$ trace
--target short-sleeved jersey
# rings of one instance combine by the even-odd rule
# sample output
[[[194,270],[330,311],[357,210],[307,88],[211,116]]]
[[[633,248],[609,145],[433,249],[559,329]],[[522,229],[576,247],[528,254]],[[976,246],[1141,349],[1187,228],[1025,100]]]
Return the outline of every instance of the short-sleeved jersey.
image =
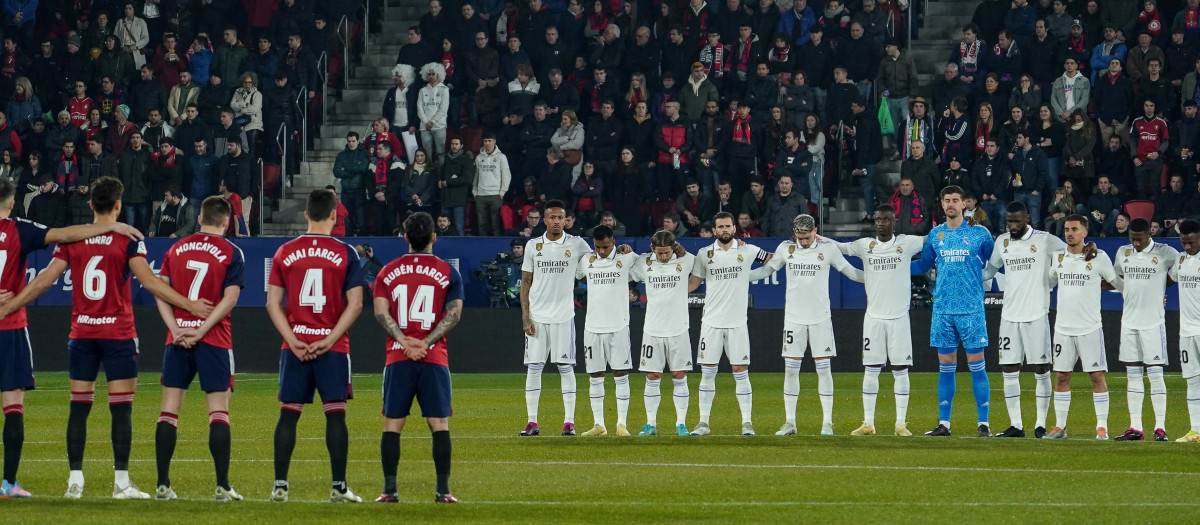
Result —
[[[601,257],[594,251],[586,252],[581,258],[576,276],[582,279],[586,278],[587,300],[587,313],[585,321],[585,329],[592,333],[613,333],[629,326],[629,289],[628,285],[630,273],[636,262],[637,254],[632,253],[621,255],[614,248],[607,257]]]
[[[230,286],[242,287],[244,280],[244,257],[241,249],[221,236],[201,233],[196,233],[178,240],[164,255],[160,276],[168,278],[173,289],[190,300],[209,300],[214,306],[223,299],[225,289]],[[230,315],[226,317],[200,340],[221,349],[232,349]],[[173,306],[175,321],[180,328],[198,328],[206,321],[183,309]],[[174,341],[168,332],[166,345]]]
[[[831,266],[842,272],[854,269],[845,259],[835,242],[825,238],[818,238],[807,248],[803,248],[799,243],[789,240],[779,244],[767,265],[774,271],[785,267],[786,279],[785,322],[797,324],[816,324],[830,319],[829,270]]]
[[[72,295],[73,310],[71,328],[69,337],[73,339],[100,339],[121,340],[137,338],[132,309],[129,260],[146,256],[145,244],[111,232],[74,243],[56,245],[53,256],[66,262],[71,269],[73,282]]]
[[[1050,276],[1051,286],[1058,285],[1055,331],[1063,335],[1076,336],[1093,333],[1102,326],[1100,313],[1101,307],[1101,281],[1106,281],[1120,289],[1120,278],[1115,274],[1112,263],[1105,251],[1099,250],[1093,261],[1085,261],[1083,254],[1072,254],[1063,249],[1052,253],[1053,267]]]
[[[580,257],[591,249],[581,238],[564,233],[558,240],[549,240],[545,235],[531,239],[526,243],[522,268],[523,272],[533,273],[533,281],[529,291],[529,306],[531,319],[536,323],[557,324],[571,321],[574,317],[573,292]]]
[[[2,218],[0,222],[0,289],[17,294],[26,286],[26,260],[28,253],[45,248],[45,240],[48,229],[43,225],[23,219]],[[12,314],[0,321],[0,330],[13,330],[27,327],[26,309],[22,307]]]
[[[749,243],[738,246],[735,241],[734,245],[727,250],[720,247],[718,242],[701,249],[696,256],[696,260],[692,272],[693,276],[704,279],[706,288],[705,301],[702,317],[703,325],[716,328],[732,328],[745,327],[747,323],[747,315],[751,266],[757,261],[764,262],[769,253]]]
[[[374,296],[387,296],[391,302],[393,316],[403,334],[414,338],[425,339],[443,319],[447,302],[463,299],[463,284],[459,273],[445,261],[431,254],[421,253],[411,253],[395,259],[380,270],[373,285]],[[448,353],[445,335],[430,347],[421,361],[448,367]],[[388,334],[386,345],[386,365],[407,360],[399,343]]]
[[[1050,290],[1047,284],[1053,252],[1066,249],[1065,243],[1057,237],[1030,227],[1021,238],[1014,238],[1007,232],[998,237],[989,262],[989,272],[1003,267],[1005,276],[1003,298],[1002,319],[1012,322],[1029,322],[1039,319],[1047,314],[1050,306]]]
[[[1124,301],[1122,312],[1122,327],[1142,330],[1155,329],[1165,322],[1164,300],[1168,272],[1178,259],[1178,251],[1167,245],[1152,241],[1145,249],[1139,252],[1130,244],[1122,246],[1118,251],[1114,263],[1114,269],[1117,275],[1123,279],[1125,284],[1122,294]]]
[[[865,238],[841,245],[844,254],[858,257],[863,261],[864,277],[864,286],[867,297],[867,315],[876,319],[896,319],[908,315],[912,297],[910,263],[913,256],[921,252],[926,237],[898,234],[886,242],[873,238]]]
[[[912,274],[923,274],[936,265],[937,275],[933,293],[933,307],[936,313],[955,315],[983,313],[982,270],[991,256],[993,248],[993,239],[987,228],[980,226],[969,226],[964,223],[957,228],[951,228],[944,224],[935,227],[926,239],[921,258],[911,263]]]
[[[1180,326],[1179,333],[1180,337],[1193,337],[1200,336],[1200,257],[1184,254],[1180,255],[1175,265],[1171,268],[1169,276],[1178,283],[1179,292]]]
[[[672,255],[672,259],[665,263],[659,262],[654,253],[638,256],[632,275],[632,280],[644,282],[647,299],[644,334],[654,337],[673,337],[689,331],[688,288],[695,257],[689,253],[680,258]]]
[[[297,339],[305,343],[317,342],[331,334],[346,307],[345,292],[365,284],[359,258],[354,248],[330,236],[314,234],[306,234],[282,245],[273,257],[268,283],[285,289],[285,304],[289,323]],[[348,335],[343,335],[330,351],[349,354]],[[289,349],[285,341],[282,348]]]

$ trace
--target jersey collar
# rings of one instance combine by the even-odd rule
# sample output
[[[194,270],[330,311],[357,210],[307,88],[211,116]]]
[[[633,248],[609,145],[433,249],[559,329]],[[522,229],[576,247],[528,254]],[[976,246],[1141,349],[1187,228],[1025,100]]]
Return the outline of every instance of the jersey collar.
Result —
[[[565,243],[569,235],[564,232],[560,239],[556,240],[551,240],[547,238],[545,234],[539,238],[545,243],[556,244],[565,244]]]
[[[1139,254],[1148,254],[1156,245],[1156,243],[1152,238],[1145,249],[1140,251],[1135,248],[1135,252]]]
[[[1016,240],[1028,240],[1032,237],[1034,230],[1033,226],[1027,225],[1025,232]]]

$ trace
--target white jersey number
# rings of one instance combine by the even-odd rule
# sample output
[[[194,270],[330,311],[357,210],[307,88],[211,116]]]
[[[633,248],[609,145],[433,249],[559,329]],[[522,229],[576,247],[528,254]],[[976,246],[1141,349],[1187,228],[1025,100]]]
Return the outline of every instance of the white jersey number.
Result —
[[[416,287],[411,303],[409,302],[407,285],[400,285],[393,289],[392,299],[396,306],[397,324],[404,328],[410,321],[419,322],[422,330],[429,330],[432,326],[436,316],[433,310],[434,296],[434,287],[429,285],[421,285]]]
[[[299,305],[304,306],[311,307],[313,313],[322,313],[327,301],[324,293],[323,286],[324,282],[322,269],[316,268],[311,268],[306,271],[300,292]]]
[[[187,261],[186,266],[188,269],[196,271],[194,278],[189,288],[188,297],[190,301],[198,301],[200,290],[209,268],[209,264],[204,262],[194,261]]]
[[[97,301],[101,300],[105,296],[107,283],[106,278],[106,273],[97,267],[104,256],[97,255],[92,257],[88,262],[85,268],[84,275],[83,289],[85,297],[90,300]]]

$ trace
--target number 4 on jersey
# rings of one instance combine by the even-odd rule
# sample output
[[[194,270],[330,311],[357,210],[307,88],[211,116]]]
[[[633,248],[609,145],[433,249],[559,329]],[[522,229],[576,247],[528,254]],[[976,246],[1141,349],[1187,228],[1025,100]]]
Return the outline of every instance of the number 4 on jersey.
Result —
[[[419,322],[422,330],[430,330],[436,317],[433,311],[434,296],[434,287],[429,285],[421,285],[417,286],[410,305],[409,301],[407,284],[394,287],[391,299],[396,306],[396,316],[398,325],[402,327],[407,326],[410,321]]]
[[[324,281],[323,276],[323,271],[318,268],[309,268],[305,273],[299,300],[300,305],[312,308],[313,313],[322,313],[327,301],[323,288]]]

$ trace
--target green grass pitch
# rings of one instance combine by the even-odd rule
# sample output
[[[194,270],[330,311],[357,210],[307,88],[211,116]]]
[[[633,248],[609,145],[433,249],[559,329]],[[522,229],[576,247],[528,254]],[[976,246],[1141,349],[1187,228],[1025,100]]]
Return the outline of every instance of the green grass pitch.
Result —
[[[1057,522],[1194,522],[1200,506],[1200,446],[1172,443],[1094,442],[1094,414],[1086,375],[1076,375],[1068,441],[978,439],[974,435],[975,412],[968,374],[960,373],[954,430],[963,435],[947,439],[847,436],[861,421],[860,374],[836,374],[835,437],[818,438],[820,415],[815,376],[806,364],[798,410],[799,437],[771,436],[782,422],[782,374],[754,374],[756,437],[741,437],[732,377],[720,375],[710,437],[592,438],[557,436],[563,409],[556,375],[545,375],[540,418],[546,437],[517,438],[524,423],[523,375],[455,375],[452,490],[464,502],[456,506],[435,505],[428,429],[414,418],[404,433],[399,478],[402,504],[325,504],[330,484],[321,410],[310,405],[301,420],[291,473],[291,503],[266,503],[272,479],[272,435],[278,412],[274,374],[240,374],[231,409],[233,438],[232,485],[248,500],[237,504],[208,502],[214,485],[202,394],[193,388],[183,410],[172,480],[182,502],[115,502],[110,499],[112,475],[105,394],[99,391],[89,426],[84,500],[63,500],[67,471],[64,440],[68,398],[65,374],[44,372],[26,401],[27,436],[19,479],[35,498],[0,501],[0,523],[166,523],[203,518],[203,523],[318,523],[333,520],[362,523],[401,519],[491,522],[546,520],[632,522],[826,519],[830,522],[1007,522],[1036,519]],[[370,502],[382,485],[379,457],[381,375],[355,376],[357,399],[349,403],[350,455],[348,485]],[[157,373],[144,373],[134,405],[134,438],[131,477],[144,491],[153,492],[155,477],[153,434],[159,408]],[[918,435],[936,423],[936,373],[913,374],[908,428]],[[1186,432],[1188,424],[1182,378],[1169,374],[1169,429],[1172,439]],[[1112,374],[1111,435],[1119,435],[1128,423],[1123,374]],[[881,377],[876,428],[889,435],[894,415],[890,376]],[[629,424],[634,434],[644,422],[642,375],[634,374]],[[1008,426],[998,374],[992,376],[992,424],[995,432]],[[580,374],[576,415],[580,433],[592,425],[585,375]],[[1023,375],[1024,418],[1031,433],[1035,414],[1031,375]],[[658,419],[668,433],[675,417],[667,385]],[[606,407],[609,432],[616,426],[612,379],[608,379]],[[697,421],[696,376],[691,376],[690,426]],[[1147,398],[1144,418],[1150,426],[1154,419]]]

